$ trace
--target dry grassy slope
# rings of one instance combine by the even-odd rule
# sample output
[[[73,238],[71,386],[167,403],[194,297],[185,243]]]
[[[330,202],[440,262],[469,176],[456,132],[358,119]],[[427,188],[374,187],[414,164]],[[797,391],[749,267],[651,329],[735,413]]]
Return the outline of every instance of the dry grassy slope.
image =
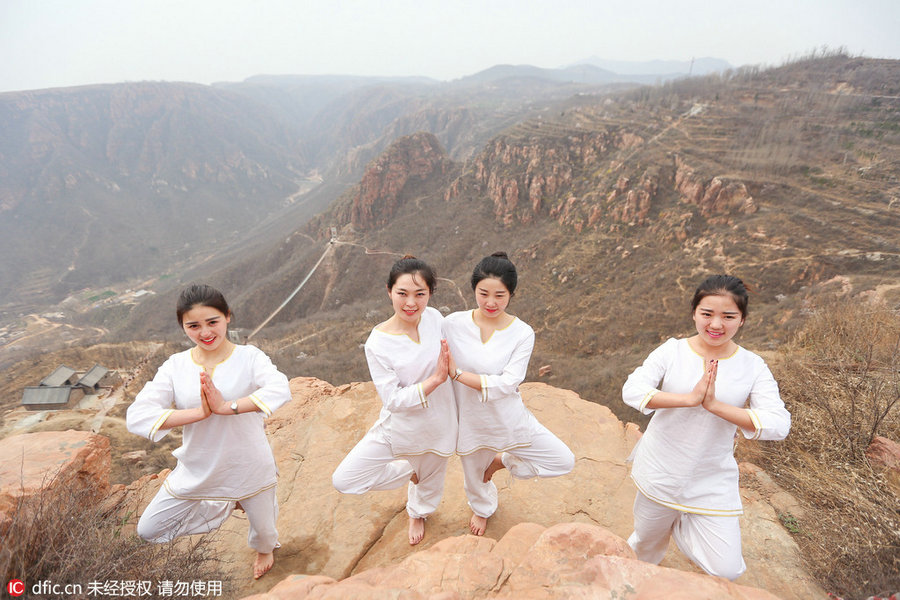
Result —
[[[309,374],[337,383],[367,377],[359,346],[371,326],[387,315],[380,288],[389,264],[399,253],[412,252],[432,262],[465,293],[461,300],[452,285],[442,283],[434,304],[457,310],[469,303],[466,282],[471,265],[482,255],[501,248],[508,250],[522,271],[521,288],[511,308],[539,331],[531,376],[542,363],[554,366],[549,383],[574,389],[587,398],[617,406],[618,387],[627,371],[662,338],[691,332],[686,305],[694,286],[707,272],[728,271],[742,276],[752,288],[751,315],[743,339],[758,350],[776,346],[794,330],[807,297],[820,291],[877,289],[895,303],[899,300],[900,219],[899,183],[900,99],[881,82],[898,80],[900,62],[839,59],[790,66],[778,71],[685,82],[624,95],[615,101],[580,97],[558,111],[511,128],[449,182],[447,175],[408,188],[391,223],[376,232],[342,230],[340,239],[358,246],[340,246],[265,335],[282,340],[280,358],[293,374]],[[755,209],[690,203],[678,185],[678,172],[687,165],[697,183],[708,188],[714,177],[744,185]],[[634,191],[647,176],[656,184],[642,218],[636,219],[626,196],[609,197],[624,176]],[[557,177],[554,195],[544,194],[536,211],[526,192],[535,179]],[[301,277],[323,249],[324,239],[289,274],[282,264],[283,290]],[[511,208],[503,182],[517,184],[517,203]],[[371,255],[363,247],[396,253]],[[317,220],[324,230],[330,217]],[[267,294],[280,296],[276,285]]]
[[[402,188],[392,220],[380,230],[353,231],[329,212],[316,221],[318,228],[255,240],[258,245],[204,278],[223,288],[234,305],[237,326],[251,331],[294,289],[326,248],[328,226],[340,226],[340,241],[302,291],[256,339],[290,376],[313,375],[335,384],[369,378],[360,347],[371,327],[389,314],[382,287],[389,264],[408,251],[433,262],[443,277],[433,303],[455,311],[472,305],[466,282],[474,261],[493,250],[506,249],[521,268],[521,287],[510,308],[539,332],[530,377],[536,378],[538,365],[553,365],[547,382],[611,406],[626,420],[636,416],[619,409],[618,390],[627,371],[666,336],[690,333],[687,302],[694,285],[708,272],[729,271],[741,276],[752,286],[751,316],[743,336],[749,347],[762,350],[776,346],[796,327],[807,297],[821,291],[877,289],[896,305],[898,299],[900,208],[898,174],[900,123],[900,62],[833,57],[762,72],[684,81],[610,97],[579,96],[538,118],[516,125],[490,143],[477,158]],[[709,187],[714,177],[744,185],[757,210],[748,213],[737,206],[685,202],[678,175],[688,166],[697,185]],[[139,331],[152,315],[139,309],[126,331]],[[537,209],[527,193],[535,180],[544,182]],[[646,188],[652,190],[644,205],[626,195]],[[514,182],[518,189],[514,205],[502,194]]]

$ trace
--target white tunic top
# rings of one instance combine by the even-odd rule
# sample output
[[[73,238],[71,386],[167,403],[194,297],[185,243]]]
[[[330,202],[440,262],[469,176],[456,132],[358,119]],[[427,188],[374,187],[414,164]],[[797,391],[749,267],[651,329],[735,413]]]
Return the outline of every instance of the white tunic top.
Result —
[[[176,467],[165,480],[164,485],[169,493],[178,498],[217,500],[238,500],[252,496],[275,485],[277,472],[273,455],[264,431],[264,419],[291,398],[288,380],[273,364],[267,355],[254,346],[236,345],[229,357],[215,367],[211,374],[213,382],[227,403],[248,396],[262,411],[230,415],[213,414],[203,420],[183,426],[183,444],[172,453],[178,460]],[[153,379],[146,384],[127,411],[127,428],[131,432],[157,442],[167,435],[170,430],[159,428],[174,410],[200,407],[200,377],[203,367],[192,360],[190,349],[173,355],[160,367]]]
[[[698,406],[657,409],[633,453],[632,477],[641,493],[659,503],[681,511],[714,516],[736,516],[742,513],[738,484],[738,469],[733,453],[737,426]],[[779,440],[785,438],[790,428],[790,415],[780,398],[777,384],[762,358],[739,346],[732,356],[719,360],[715,389],[716,399],[736,407],[744,407],[749,398],[748,413],[756,429],[742,432],[749,439]],[[653,351],[627,379],[622,392],[625,403],[647,414],[655,412],[645,407],[655,392],[689,393],[704,374],[704,359],[689,346],[687,339],[670,339]]]
[[[457,420],[452,388],[448,379],[426,396],[421,383],[434,372],[440,352],[442,314],[434,308],[426,307],[418,325],[419,343],[415,342],[407,335],[386,333],[374,328],[365,344],[365,353],[372,379],[383,405],[379,418],[369,433],[391,445],[394,456],[406,456],[430,453],[448,457],[454,453],[457,435]]]
[[[457,444],[457,453],[463,455],[469,454],[481,449],[489,449],[498,452],[531,445],[530,414],[523,402],[518,390],[520,383],[524,380],[534,344],[534,330],[528,325],[516,317],[506,328],[495,331],[487,342],[482,342],[480,329],[474,320],[474,310],[452,313],[444,320],[444,332],[457,367],[467,372],[481,374],[481,390],[475,390],[459,382],[453,383],[459,416],[459,438]]]

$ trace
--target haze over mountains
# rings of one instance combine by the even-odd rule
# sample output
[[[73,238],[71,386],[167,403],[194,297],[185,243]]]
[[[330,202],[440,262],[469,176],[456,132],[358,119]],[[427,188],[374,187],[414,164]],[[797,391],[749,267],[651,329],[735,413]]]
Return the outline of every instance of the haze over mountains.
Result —
[[[622,78],[612,75],[577,82],[567,71],[537,70],[530,67],[503,67],[448,84],[420,78],[392,79],[333,76],[259,76],[240,83],[205,86],[177,83],[134,83],[12,93],[0,95],[0,123],[4,124],[0,147],[0,234],[0,250],[5,258],[0,273],[7,284],[0,291],[0,303],[60,300],[74,290],[111,284],[164,271],[175,262],[206,254],[203,247],[211,241],[235,241],[245,236],[248,227],[292,203],[291,197],[323,179],[337,191],[356,180],[366,162],[395,138],[421,129],[435,132],[456,159],[471,154],[493,134],[526,115],[537,106]],[[325,206],[317,205],[304,212],[309,216]],[[38,230],[43,233],[38,244],[33,236]]]
[[[822,290],[872,290],[896,303],[900,297],[899,62],[833,55],[800,61],[771,70],[745,69],[651,86],[600,81],[601,69],[580,68],[598,77],[588,82],[530,67],[499,67],[453,82],[342,77],[264,76],[212,86],[170,83],[121,84],[0,95],[0,247],[6,359],[23,358],[21,314],[61,309],[48,323],[83,328],[65,338],[28,333],[33,349],[102,340],[179,339],[172,321],[173,294],[187,281],[206,280],[225,290],[245,335],[265,320],[326,253],[307,285],[256,338],[291,376],[311,374],[335,383],[369,378],[357,345],[389,309],[382,293],[387,267],[407,251],[434,262],[443,278],[433,304],[456,310],[472,305],[465,282],[475,260],[497,249],[506,249],[522,270],[522,286],[511,310],[536,327],[538,339],[533,366],[552,365],[552,382],[600,402],[609,397],[625,366],[662,338],[686,330],[688,296],[703,274],[725,270],[744,277],[754,290],[748,336],[759,345],[773,347],[791,331],[809,298]],[[130,288],[156,292],[137,298],[124,293]],[[338,244],[328,244],[334,226]]]

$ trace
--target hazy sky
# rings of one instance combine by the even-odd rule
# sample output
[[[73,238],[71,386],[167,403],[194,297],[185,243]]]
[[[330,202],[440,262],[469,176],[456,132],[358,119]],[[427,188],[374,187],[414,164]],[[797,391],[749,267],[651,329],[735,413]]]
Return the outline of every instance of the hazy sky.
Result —
[[[0,0],[0,91],[126,81],[159,80],[199,82],[238,81],[256,74],[422,75],[448,81],[499,64],[527,64],[551,68],[570,64],[592,56],[618,60],[688,60],[703,57],[721,58],[736,66],[747,64],[776,65],[824,45],[871,57],[900,59],[900,0],[495,0]]]

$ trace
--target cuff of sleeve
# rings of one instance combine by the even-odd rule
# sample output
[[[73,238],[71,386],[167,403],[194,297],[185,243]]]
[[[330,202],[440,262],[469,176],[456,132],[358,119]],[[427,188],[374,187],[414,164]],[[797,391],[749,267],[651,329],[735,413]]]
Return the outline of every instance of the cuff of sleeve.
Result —
[[[762,430],[761,424],[758,416],[754,410],[750,409],[745,409],[749,416],[754,427],[754,431],[750,432],[742,429],[742,433],[746,439],[756,440],[760,438]]]
[[[428,408],[428,401],[427,397],[424,392],[424,387],[422,383],[417,383],[416,387],[421,405],[424,408]]]
[[[151,441],[155,442],[161,439],[165,436],[165,433],[158,435],[160,428],[174,411],[174,409],[169,409],[165,411],[160,417],[153,425],[149,433],[148,437]]]
[[[481,400],[483,403],[487,402],[488,398],[487,386],[487,382],[486,375],[480,375],[481,387]]]
[[[640,411],[645,414],[648,414],[654,410],[652,409],[648,409],[647,406],[651,400],[660,390],[656,389],[653,389],[646,394],[642,400],[640,404]]]
[[[272,415],[272,411],[256,394],[250,394],[249,398],[263,413],[266,418]]]

